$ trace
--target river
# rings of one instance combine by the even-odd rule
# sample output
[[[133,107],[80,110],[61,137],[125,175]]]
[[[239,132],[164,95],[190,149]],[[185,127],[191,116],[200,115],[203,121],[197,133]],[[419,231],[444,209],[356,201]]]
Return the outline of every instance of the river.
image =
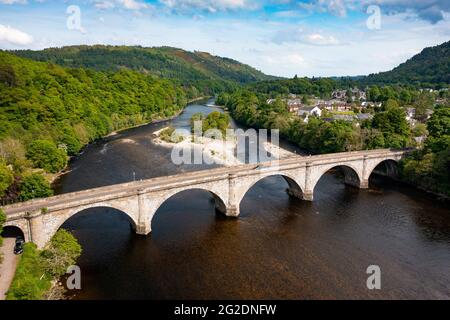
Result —
[[[241,204],[241,216],[237,219],[228,219],[215,212],[213,197],[205,191],[186,191],[171,198],[156,212],[150,236],[140,236],[135,234],[126,215],[113,209],[95,208],[84,211],[69,219],[63,226],[74,234],[84,248],[78,263],[82,273],[82,290],[69,292],[70,299],[382,299],[419,299],[423,298],[450,299],[450,211],[447,203],[442,203],[420,191],[377,176],[372,177],[370,190],[359,190],[346,187],[338,176],[330,173],[324,176],[316,186],[313,203],[291,198],[286,194],[287,183],[280,177],[267,178],[256,184],[245,196]],[[109,137],[87,147],[83,153],[70,163],[70,172],[61,177],[57,184],[57,193],[65,193],[83,189],[207,168],[212,166],[194,165],[175,166],[171,161],[169,149],[156,145],[151,141],[152,133],[170,124],[178,128],[188,128],[190,116],[197,112],[207,113],[220,109],[198,102],[188,106],[181,115],[170,121],[134,128]],[[366,285],[367,269],[371,265],[378,265],[381,271],[381,290],[369,290]],[[301,152],[287,142],[282,142],[283,147]]]

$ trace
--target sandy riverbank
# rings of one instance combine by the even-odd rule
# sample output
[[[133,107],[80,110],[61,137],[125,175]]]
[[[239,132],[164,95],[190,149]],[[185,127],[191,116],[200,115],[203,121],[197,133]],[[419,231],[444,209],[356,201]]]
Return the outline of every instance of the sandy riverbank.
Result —
[[[154,132],[153,142],[164,147],[171,148],[171,149],[176,148],[176,154],[185,154],[188,152],[201,152],[204,160],[207,164],[218,164],[226,166],[231,166],[243,164],[243,162],[237,155],[237,142],[235,137],[225,140],[221,140],[203,137],[198,137],[194,140],[190,134],[181,134],[183,137],[183,141],[176,143],[168,142],[163,140],[159,137],[161,132],[168,128],[166,127]],[[277,159],[282,159],[294,156],[297,154],[279,147],[269,142],[264,142],[263,145],[267,152]]]

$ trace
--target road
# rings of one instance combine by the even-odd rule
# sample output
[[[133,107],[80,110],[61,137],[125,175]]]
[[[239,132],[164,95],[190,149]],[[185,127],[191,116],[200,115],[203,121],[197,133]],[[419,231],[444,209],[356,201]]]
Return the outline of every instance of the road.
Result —
[[[3,256],[3,261],[0,265],[0,300],[5,300],[5,295],[13,279],[19,258],[20,257],[13,253],[13,249],[15,244],[15,238],[11,237],[7,237],[9,238],[4,238],[3,245],[0,249],[0,251]]]

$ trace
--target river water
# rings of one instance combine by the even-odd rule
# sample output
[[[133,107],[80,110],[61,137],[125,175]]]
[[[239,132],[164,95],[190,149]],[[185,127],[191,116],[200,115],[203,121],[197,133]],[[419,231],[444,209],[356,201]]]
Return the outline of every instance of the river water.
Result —
[[[420,191],[377,176],[371,178],[370,190],[358,190],[346,187],[338,176],[331,173],[322,177],[315,190],[313,203],[290,198],[285,191],[288,184],[280,177],[266,178],[255,185],[245,196],[241,204],[241,216],[237,219],[228,219],[215,212],[213,197],[205,191],[186,191],[172,197],[157,212],[152,224],[152,233],[146,237],[135,234],[126,215],[113,209],[95,208],[84,211],[69,219],[63,226],[74,234],[84,249],[78,262],[82,272],[82,290],[69,292],[71,299],[349,299],[386,299],[427,298],[450,299],[450,211],[448,204],[442,203]],[[152,133],[170,124],[178,128],[188,128],[190,116],[197,112],[208,113],[218,109],[202,103],[189,105],[182,114],[171,121],[143,126],[114,135],[87,147],[83,154],[72,161],[69,173],[61,177],[57,186],[59,194],[83,189],[207,168],[211,167],[192,165],[175,166],[171,161],[169,149],[153,144],[151,140]],[[381,290],[368,290],[366,283],[369,276],[366,272],[369,265],[378,265],[381,271]],[[283,147],[300,152],[284,141]]]

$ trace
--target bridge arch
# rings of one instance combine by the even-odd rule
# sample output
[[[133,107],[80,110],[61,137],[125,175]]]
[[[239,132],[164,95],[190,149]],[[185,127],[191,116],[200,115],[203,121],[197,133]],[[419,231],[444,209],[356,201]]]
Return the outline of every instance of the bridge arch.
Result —
[[[226,213],[227,207],[227,195],[222,194],[219,190],[215,190],[211,188],[203,186],[195,186],[191,188],[173,189],[168,192],[166,192],[159,197],[152,196],[152,199],[150,199],[151,207],[151,211],[149,216],[150,230],[155,216],[159,209],[166,203],[178,195],[189,192],[196,191],[202,191],[207,194],[211,195],[214,200],[215,204],[215,209],[222,213]]]
[[[23,220],[21,221],[6,221],[3,227],[4,231],[8,228],[14,228],[21,231],[20,232],[23,234],[24,239],[26,242],[31,241],[30,236],[28,224],[24,221]]]
[[[355,165],[351,163],[347,163],[343,164],[331,164],[323,166],[317,169],[315,176],[314,174],[310,183],[311,189],[313,193],[319,182],[324,175],[329,172],[336,169],[340,170],[344,175],[344,184],[352,186],[359,188],[363,181],[362,168],[359,168]]]
[[[236,196],[236,205],[239,210],[241,202],[247,193],[259,182],[267,178],[272,177],[282,177],[286,182],[288,186],[287,190],[290,195],[297,198],[303,198],[304,184],[300,178],[289,172],[271,172],[266,174],[256,175],[250,178],[246,179],[245,178],[246,182],[240,185],[238,188]]]
[[[80,206],[65,210],[59,214],[46,214],[42,215],[42,223],[44,227],[43,230],[44,231],[43,238],[39,239],[39,242],[44,246],[61,227],[66,221],[80,213],[89,209],[100,208],[110,208],[122,213],[123,214],[128,217],[128,219],[133,229],[136,230],[138,215],[137,209],[133,208],[133,203],[129,203],[130,207],[123,204],[118,203],[100,202],[102,203],[97,203]]]
[[[368,180],[373,174],[373,173],[377,173],[390,177],[395,178],[398,174],[398,160],[392,157],[393,158],[387,157],[389,158],[372,160],[370,163],[366,168],[366,175],[367,175],[366,179]]]
[[[14,237],[20,236],[25,239],[25,234],[21,228],[17,226],[13,225],[9,225],[7,226],[3,226],[3,230],[2,231],[1,236],[5,238],[8,237]]]

